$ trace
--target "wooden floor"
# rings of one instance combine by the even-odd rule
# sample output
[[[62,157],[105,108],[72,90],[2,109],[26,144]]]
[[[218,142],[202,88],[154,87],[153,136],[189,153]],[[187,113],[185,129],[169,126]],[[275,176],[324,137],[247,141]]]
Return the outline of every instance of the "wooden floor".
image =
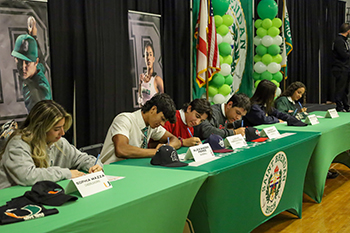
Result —
[[[322,201],[319,205],[305,194],[303,198],[302,219],[300,219],[286,211],[276,216],[252,231],[252,233],[282,233],[319,233],[345,233],[350,232],[350,169],[343,165],[339,164],[332,164],[331,168],[337,170],[340,174],[336,179],[327,179]]]

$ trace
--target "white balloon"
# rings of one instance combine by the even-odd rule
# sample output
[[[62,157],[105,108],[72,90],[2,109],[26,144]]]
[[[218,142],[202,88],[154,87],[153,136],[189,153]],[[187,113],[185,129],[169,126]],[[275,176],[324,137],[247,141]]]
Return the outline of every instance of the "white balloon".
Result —
[[[273,40],[273,44],[280,45],[282,44],[282,37],[279,35],[278,35],[274,37]]]
[[[222,37],[218,32],[217,35],[217,42],[218,44],[222,43],[223,38]]]
[[[222,38],[222,42],[226,42],[230,44],[231,44],[233,40],[232,37],[231,33],[229,32]]]
[[[221,70],[222,71],[218,72],[224,76],[226,76],[230,74],[231,72],[231,66],[229,64],[223,63],[225,64],[221,64]]]
[[[264,73],[262,72],[266,71],[267,68],[265,64],[264,63],[259,61],[260,62],[257,62],[254,66],[254,70],[258,73]]]
[[[262,40],[259,36],[255,36],[253,39],[253,43],[257,46],[261,44],[261,40]]]
[[[281,65],[276,63],[277,62],[272,62],[267,66],[267,70],[271,73],[273,74],[278,72],[281,68]]]
[[[225,97],[221,94],[216,94],[213,98],[213,102],[216,104],[220,104],[224,103],[225,99]]]
[[[276,90],[276,94],[275,95],[276,97],[280,96],[281,92],[281,89],[278,87]]]
[[[268,47],[273,44],[273,38],[269,35],[267,35],[263,37],[261,41],[264,46],[267,47]]]

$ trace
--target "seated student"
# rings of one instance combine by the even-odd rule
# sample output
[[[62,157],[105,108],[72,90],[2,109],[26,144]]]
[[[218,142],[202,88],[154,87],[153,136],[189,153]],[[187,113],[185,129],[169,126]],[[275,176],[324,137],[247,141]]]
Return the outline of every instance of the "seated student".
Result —
[[[301,101],[305,104],[306,94],[306,88],[304,84],[298,81],[294,82],[288,86],[286,90],[275,100],[275,107],[281,112],[283,112],[293,116],[296,116],[296,118],[301,119],[305,118],[307,114],[306,112],[308,108],[296,106],[296,102]]]
[[[239,121],[250,109],[251,105],[250,102],[249,97],[244,94],[240,93],[232,96],[226,103],[220,104],[216,104],[211,106],[213,112],[211,120],[206,120],[201,124],[194,127],[194,136],[200,137],[202,141],[207,138],[212,134],[216,134],[219,135],[223,138],[233,135],[237,134],[241,134],[244,136],[245,132],[245,128],[241,126],[241,121]]]
[[[244,124],[246,126],[254,126],[264,124],[271,124],[286,121],[293,116],[283,113],[274,108],[273,107],[273,103],[277,86],[272,82],[268,80],[262,80],[258,85],[256,90],[254,94],[251,98],[251,102],[252,106],[250,112],[246,114],[243,118]]]
[[[169,121],[165,123],[164,128],[168,131],[174,135],[178,137],[181,142],[181,146],[189,147],[196,145],[201,144],[201,140],[197,137],[193,137],[194,133],[193,127],[200,124],[207,119],[210,120],[211,118],[212,112],[210,104],[206,99],[196,99],[189,103],[185,104],[182,109],[176,111],[176,123],[170,123]]]
[[[42,100],[34,105],[34,106],[21,127],[12,133],[0,154],[1,159],[0,164],[0,189],[16,185],[33,185],[37,182],[47,180],[55,182],[60,180],[74,178],[86,174],[78,170],[88,171],[89,173],[103,170],[100,162],[94,166],[96,159],[95,157],[79,151],[63,137],[66,131],[70,128],[72,121],[71,115],[66,112],[60,105],[51,100]]]
[[[106,138],[101,153],[101,161],[105,164],[107,164],[128,158],[138,158],[153,157],[158,149],[163,144],[159,144],[156,148],[148,148],[148,143],[151,138],[155,141],[159,141],[161,143],[167,143],[169,137],[169,145],[176,149],[180,148],[181,143],[176,136],[165,130],[162,126],[166,121],[175,122],[175,117],[176,109],[173,101],[167,94],[161,93],[155,95],[141,107],[141,109],[131,113],[121,113],[115,117],[107,133]]]

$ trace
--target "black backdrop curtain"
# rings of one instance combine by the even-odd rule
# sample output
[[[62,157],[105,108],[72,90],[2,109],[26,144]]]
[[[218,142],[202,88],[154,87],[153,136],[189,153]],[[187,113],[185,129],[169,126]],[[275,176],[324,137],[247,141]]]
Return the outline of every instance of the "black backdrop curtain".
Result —
[[[290,0],[286,2],[289,15],[293,45],[293,50],[288,57],[288,78],[286,81],[286,86],[295,81],[301,81],[307,86],[307,103],[319,103],[320,93],[322,93],[321,98],[322,103],[332,99],[334,92],[334,82],[331,78],[330,72],[332,61],[331,44],[336,35],[341,24],[344,23],[345,13],[345,2],[332,0]],[[283,0],[277,0],[279,10],[278,17],[282,19],[282,14]],[[257,9],[257,5],[261,0],[255,0],[255,9]],[[282,90],[283,92],[283,85],[281,85]]]
[[[116,1],[104,0],[76,1],[66,0],[56,0],[48,2],[52,65],[52,84],[54,100],[61,104],[71,113],[73,112],[73,97],[74,81],[76,88],[76,102],[77,146],[80,147],[104,141],[105,135],[114,117],[121,112],[134,110],[132,106],[132,87],[131,66],[128,33],[128,10],[148,12],[162,15],[161,22],[163,71],[165,90],[174,100],[179,109],[183,103],[190,101],[190,56],[189,1],[155,0],[145,0],[141,1],[131,0]],[[72,141],[72,128],[67,135],[68,140]]]

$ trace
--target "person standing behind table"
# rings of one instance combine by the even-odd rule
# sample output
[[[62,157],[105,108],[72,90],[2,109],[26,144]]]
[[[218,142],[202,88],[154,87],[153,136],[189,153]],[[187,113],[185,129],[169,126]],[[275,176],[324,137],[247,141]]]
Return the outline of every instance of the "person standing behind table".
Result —
[[[6,143],[4,148],[0,153],[0,189],[16,185],[22,185],[24,186],[33,185],[37,182],[47,180],[55,182],[65,179],[69,179],[81,176],[86,174],[78,170],[88,171],[90,173],[102,170],[102,164],[99,160],[95,166],[96,159],[95,157],[79,151],[63,137],[66,131],[70,128],[72,121],[71,115],[66,112],[60,105],[51,100],[44,100],[39,102],[33,107],[22,126],[12,134]]]
[[[201,144],[201,140],[197,137],[193,137],[194,133],[193,127],[198,125],[207,119],[209,120],[211,119],[212,111],[210,104],[206,99],[196,99],[191,102],[184,105],[182,109],[176,111],[176,123],[170,123],[169,121],[165,123],[164,128],[168,131],[174,135],[178,137],[181,142],[181,146],[189,147]]]
[[[31,36],[27,34],[24,34],[17,37],[14,49],[11,54],[15,59],[17,65],[17,69],[21,78],[23,78],[23,84],[22,88],[25,105],[29,113],[34,105],[38,102],[42,100],[52,100],[51,88],[42,70],[38,68],[39,61],[38,54],[37,43],[35,39]]]
[[[138,101],[141,107],[143,105],[149,100],[157,93],[164,93],[164,87],[162,77],[158,76],[156,72],[154,72],[154,67],[155,57],[153,45],[151,43],[147,43],[145,47],[144,55],[147,68],[147,73],[144,73],[140,75],[139,91],[139,99]]]
[[[223,138],[229,136],[238,134],[245,135],[245,128],[241,126],[241,118],[246,115],[249,111],[251,106],[250,101],[248,96],[242,93],[231,96],[227,103],[217,104],[211,106],[213,112],[210,120],[206,120],[201,124],[194,127],[194,136],[196,136],[203,140],[207,138],[212,134],[216,134],[221,136]]]
[[[336,109],[339,113],[341,111],[345,112],[349,112],[349,105],[347,96],[349,92],[350,72],[350,46],[347,40],[350,34],[350,27],[349,23],[343,23],[340,28],[340,32],[334,41],[333,40],[332,48],[334,59],[331,70],[332,74],[332,78],[335,79],[335,93],[334,100],[336,104]]]
[[[256,90],[254,94],[250,100],[252,105],[250,112],[246,114],[243,118],[244,124],[246,126],[254,126],[264,124],[272,124],[286,121],[293,116],[283,113],[274,108],[273,109],[273,105],[275,94],[277,87],[274,83],[268,80],[262,80],[258,85]]]
[[[300,101],[304,104],[305,104],[306,94],[306,88],[304,84],[302,82],[296,81],[289,85],[285,91],[275,100],[275,107],[281,112],[283,112],[295,117],[299,119],[304,119],[307,115],[307,108],[296,105],[296,102]]]
[[[175,105],[172,99],[167,94],[163,93],[161,94],[157,94],[144,104],[141,109],[131,113],[119,113],[114,119],[107,133],[101,153],[101,161],[106,164],[129,158],[140,158],[153,157],[162,144],[158,144],[155,148],[148,148],[148,143],[151,138],[155,141],[162,143],[168,143],[169,138],[169,145],[177,149],[181,147],[181,142],[174,135],[167,131],[162,127],[168,119],[173,124],[176,120],[175,116],[176,110]]]

